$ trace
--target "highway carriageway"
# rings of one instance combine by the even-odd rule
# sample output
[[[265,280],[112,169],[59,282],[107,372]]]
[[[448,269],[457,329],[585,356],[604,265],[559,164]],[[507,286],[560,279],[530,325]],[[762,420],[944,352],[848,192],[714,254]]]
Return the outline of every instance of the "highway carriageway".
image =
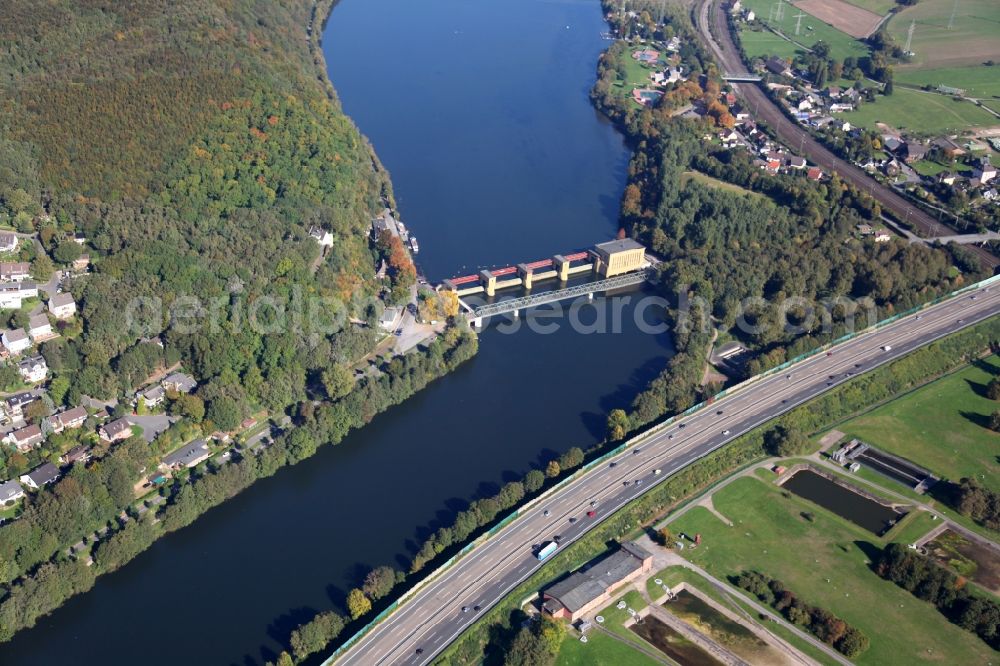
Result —
[[[533,547],[560,535],[560,551],[615,511],[687,465],[779,415],[868,370],[898,358],[951,333],[1000,313],[1000,280],[988,287],[966,292],[841,343],[790,367],[744,386],[704,408],[636,439],[633,446],[535,500],[511,523],[424,583],[391,614],[342,652],[326,661],[340,665],[427,664],[476,619],[542,566],[533,555]],[[591,519],[585,514],[592,509],[597,514]]]

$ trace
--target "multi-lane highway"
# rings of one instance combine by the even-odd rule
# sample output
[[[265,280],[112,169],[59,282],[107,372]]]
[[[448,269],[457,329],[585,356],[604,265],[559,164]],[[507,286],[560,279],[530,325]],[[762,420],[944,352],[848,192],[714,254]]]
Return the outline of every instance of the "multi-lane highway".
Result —
[[[955,297],[843,343],[799,363],[787,371],[765,377],[668,427],[660,428],[608,462],[594,468],[534,504],[515,521],[427,583],[393,613],[335,660],[341,665],[426,664],[484,612],[540,566],[533,554],[533,547],[559,535],[562,549],[611,513],[678,470],[755,427],[861,373],[899,357],[952,332],[1000,313],[1000,281],[992,286]]]
[[[787,118],[781,109],[755,83],[731,83],[734,89],[744,100],[756,119],[766,121],[778,140],[790,147],[798,150],[811,161],[825,169],[832,170],[859,190],[870,194],[885,211],[891,211],[897,220],[912,225],[928,237],[933,237],[954,235],[954,231],[895,192],[879,183],[857,166],[836,156],[799,125]],[[730,33],[726,12],[719,0],[699,0],[692,13],[700,33],[724,71],[734,73],[746,71],[746,66],[743,62]],[[991,270],[1000,264],[1000,260],[983,247],[969,246],[970,250]]]

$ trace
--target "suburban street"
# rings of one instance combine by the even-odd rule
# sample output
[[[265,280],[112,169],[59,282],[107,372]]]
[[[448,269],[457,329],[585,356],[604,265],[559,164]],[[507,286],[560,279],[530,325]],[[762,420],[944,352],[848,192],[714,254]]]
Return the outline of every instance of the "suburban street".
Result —
[[[737,94],[743,98],[755,120],[764,120],[780,141],[825,170],[833,171],[860,191],[869,193],[885,211],[890,211],[899,222],[912,225],[925,236],[932,237],[952,236],[957,233],[896,193],[880,184],[854,164],[841,159],[816,140],[812,135],[786,116],[758,85],[753,83],[730,83]],[[746,72],[747,66],[742,60],[730,33],[726,12],[718,0],[701,0],[693,12],[699,31],[724,72],[734,74]],[[970,246],[970,250],[991,270],[1000,264],[1000,259],[982,247]]]
[[[472,606],[488,609],[540,567],[532,547],[560,535],[562,547],[574,541],[608,515],[680,469],[744,433],[850,379],[849,374],[856,375],[900,357],[924,345],[1000,312],[1000,283],[974,292],[963,294],[855,338],[797,364],[787,371],[768,376],[740,389],[704,409],[652,433],[616,457],[611,464],[602,464],[526,508],[518,519],[417,590],[399,608],[337,659],[337,664],[426,664],[477,618]],[[590,509],[597,513],[592,519],[585,516]]]

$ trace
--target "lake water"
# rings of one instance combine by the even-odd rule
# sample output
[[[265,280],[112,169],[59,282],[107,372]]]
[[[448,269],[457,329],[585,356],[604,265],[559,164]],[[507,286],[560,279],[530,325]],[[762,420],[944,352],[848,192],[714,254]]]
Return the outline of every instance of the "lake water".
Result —
[[[554,334],[540,335],[525,327],[511,335],[487,328],[477,358],[340,443],[254,487],[159,542],[128,565],[0,648],[0,663],[11,664],[257,664],[272,656],[293,627],[319,610],[335,608],[370,566],[386,563],[402,566],[420,538],[469,502],[572,446],[588,446],[601,439],[606,411],[627,403],[663,367],[670,353],[668,337],[639,332],[626,306],[621,334],[579,334],[564,324]],[[323,37],[331,77],[348,112],[370,139],[392,175],[402,218],[421,242],[420,267],[433,280],[483,266],[538,259],[607,240],[617,232],[616,208],[625,183],[628,152],[616,131],[593,111],[587,98],[605,30],[597,0],[344,0],[334,11]]]

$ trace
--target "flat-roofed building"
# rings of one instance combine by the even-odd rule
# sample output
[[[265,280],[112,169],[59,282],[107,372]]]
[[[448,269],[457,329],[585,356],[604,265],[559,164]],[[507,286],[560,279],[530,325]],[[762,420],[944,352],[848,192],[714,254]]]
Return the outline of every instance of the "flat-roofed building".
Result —
[[[630,272],[644,268],[647,264],[645,257],[645,247],[632,239],[626,238],[606,242],[596,245],[594,250],[598,258],[597,272],[604,277],[609,277]]]

